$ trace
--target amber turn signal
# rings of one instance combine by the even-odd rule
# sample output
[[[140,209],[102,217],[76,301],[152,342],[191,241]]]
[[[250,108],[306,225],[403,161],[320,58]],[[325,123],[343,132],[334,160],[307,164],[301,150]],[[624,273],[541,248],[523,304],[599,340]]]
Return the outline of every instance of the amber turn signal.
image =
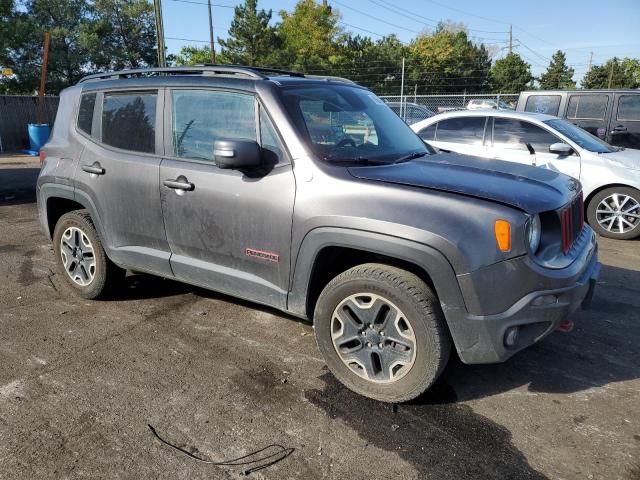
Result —
[[[494,228],[496,241],[499,249],[504,252],[509,251],[511,246],[511,228],[509,222],[502,220],[496,220]]]

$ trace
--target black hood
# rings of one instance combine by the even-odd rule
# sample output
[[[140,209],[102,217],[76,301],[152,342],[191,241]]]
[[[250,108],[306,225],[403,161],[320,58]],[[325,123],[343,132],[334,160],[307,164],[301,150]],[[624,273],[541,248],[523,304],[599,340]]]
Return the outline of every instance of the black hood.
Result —
[[[455,154],[437,154],[418,160],[390,165],[349,167],[349,172],[357,178],[412,186],[457,193],[498,202],[518,208],[531,214],[557,209],[568,203],[581,189],[580,183],[569,176],[543,168],[502,161]]]

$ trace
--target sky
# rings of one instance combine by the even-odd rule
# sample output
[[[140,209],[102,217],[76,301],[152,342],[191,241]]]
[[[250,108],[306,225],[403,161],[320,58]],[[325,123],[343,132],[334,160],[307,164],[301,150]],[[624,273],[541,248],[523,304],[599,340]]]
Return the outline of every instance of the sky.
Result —
[[[640,58],[640,0],[618,0],[611,2],[600,0],[492,0],[328,0],[333,9],[341,14],[341,27],[346,30],[373,38],[394,33],[404,42],[408,42],[423,30],[431,31],[440,19],[464,23],[475,41],[481,41],[497,52],[494,58],[499,58],[507,53],[509,24],[512,25],[514,50],[531,64],[533,74],[538,75],[547,69],[551,55],[560,48],[567,54],[567,63],[575,69],[574,79],[579,81],[587,70],[591,54],[593,64],[601,64],[613,56]],[[177,53],[183,45],[207,45],[209,36],[206,0],[162,0],[164,28],[168,53]],[[233,6],[243,2],[240,0],[212,0],[215,37],[226,38],[233,15]],[[297,0],[258,0],[258,8],[274,10],[273,23],[279,20],[278,12],[283,9],[291,11]]]

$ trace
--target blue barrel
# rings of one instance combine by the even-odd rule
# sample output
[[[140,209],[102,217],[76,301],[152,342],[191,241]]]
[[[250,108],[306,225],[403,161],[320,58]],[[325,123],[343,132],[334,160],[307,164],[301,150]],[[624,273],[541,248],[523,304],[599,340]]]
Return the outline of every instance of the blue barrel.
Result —
[[[50,135],[50,126],[47,124],[28,124],[28,133],[30,145],[30,150],[35,152],[39,152],[40,148],[46,143]]]

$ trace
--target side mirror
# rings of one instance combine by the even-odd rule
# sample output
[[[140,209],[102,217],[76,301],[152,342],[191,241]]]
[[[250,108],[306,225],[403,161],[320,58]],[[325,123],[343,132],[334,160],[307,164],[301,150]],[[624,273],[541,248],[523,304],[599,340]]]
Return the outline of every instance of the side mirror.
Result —
[[[572,147],[565,143],[560,142],[550,145],[549,150],[550,153],[559,155],[560,156],[566,156],[570,155],[574,152],[573,151]]]
[[[252,169],[261,166],[262,162],[262,153],[261,148],[256,141],[243,139],[221,139],[215,141],[213,147],[214,161],[217,166],[222,169],[238,169],[236,170]]]

